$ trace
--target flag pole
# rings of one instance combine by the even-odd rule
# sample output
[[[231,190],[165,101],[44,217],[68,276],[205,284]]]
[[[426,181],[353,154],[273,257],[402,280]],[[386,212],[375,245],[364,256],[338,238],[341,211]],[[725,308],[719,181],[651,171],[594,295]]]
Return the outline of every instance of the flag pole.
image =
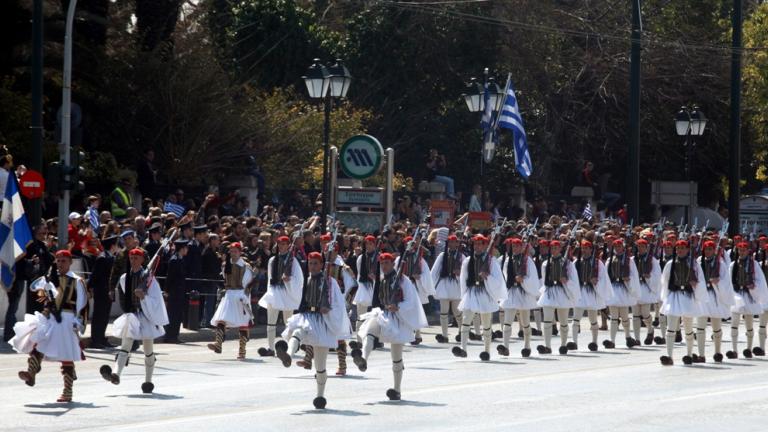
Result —
[[[492,131],[495,132],[498,128],[499,119],[500,119],[503,108],[506,103],[507,98],[509,89],[511,84],[511,72],[508,72],[507,80],[505,85],[504,94],[502,101],[501,108],[497,113],[496,119],[493,124]]]

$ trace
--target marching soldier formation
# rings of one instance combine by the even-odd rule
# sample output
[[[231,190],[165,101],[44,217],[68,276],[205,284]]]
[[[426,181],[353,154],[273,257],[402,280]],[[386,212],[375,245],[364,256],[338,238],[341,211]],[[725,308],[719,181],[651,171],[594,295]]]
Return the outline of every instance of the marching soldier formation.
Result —
[[[455,225],[439,246],[425,225],[408,226],[398,223],[366,236],[343,229],[338,222],[331,224],[333,234],[314,231],[305,224],[249,233],[239,221],[222,232],[217,218],[193,229],[191,219],[178,224],[156,216],[142,249],[132,230],[102,238],[103,247],[87,285],[100,302],[94,314],[94,345],[109,346],[103,334],[112,297],[123,311],[112,327],[112,336],[121,341],[113,365],[101,365],[100,374],[109,384],[120,385],[122,372],[140,341],[146,370],[141,392],[153,393],[154,340],[165,335],[167,343],[178,343],[178,326],[183,318],[184,294],[201,285],[200,257],[204,248],[207,262],[220,263],[221,291],[215,306],[213,297],[204,300],[215,313],[206,315],[202,324],[214,328],[215,340],[206,347],[221,355],[227,329],[238,330],[237,360],[246,360],[251,327],[257,324],[256,303],[266,310],[267,347],[257,349],[261,357],[275,357],[285,366],[314,367],[317,390],[313,405],[320,410],[326,407],[327,355],[335,350],[339,363],[337,375],[346,375],[347,342],[354,365],[365,373],[374,349],[389,346],[394,384],[384,392],[391,401],[403,398],[404,346],[422,344],[421,330],[428,326],[426,314],[433,299],[439,301],[439,347],[457,341],[448,351],[458,358],[467,358],[470,340],[482,337],[481,361],[489,361],[493,339],[500,339],[495,353],[509,358],[518,337],[520,357],[531,357],[532,321],[542,323],[543,341],[536,350],[540,356],[552,355],[552,338],[559,336],[558,354],[565,356],[571,351],[614,349],[620,327],[628,349],[641,345],[666,345],[659,364],[673,366],[678,331],[685,346],[683,365],[707,362],[706,341],[713,341],[712,361],[719,363],[741,357],[764,356],[768,318],[768,239],[754,232],[729,239],[723,230],[660,223],[634,226],[616,221],[563,221],[553,216],[544,227],[525,221],[499,224],[486,232]],[[46,360],[61,363],[64,388],[58,402],[72,401],[75,363],[84,359],[80,341],[88,295],[85,281],[71,270],[72,253],[60,249],[50,273],[31,282],[30,289],[45,308],[15,325],[11,344],[15,350],[28,355],[28,367],[17,375],[31,387]],[[606,311],[610,321],[608,338],[598,345],[599,316]],[[723,331],[730,325],[731,346],[723,353]],[[578,344],[582,328],[589,329],[586,348]],[[739,351],[739,330],[745,328],[746,347]],[[491,326],[497,312],[502,331],[494,333]],[[167,271],[167,278],[155,276],[159,267]],[[281,314],[284,331],[276,333]],[[451,336],[452,320],[459,329]],[[469,328],[479,323],[474,335]]]

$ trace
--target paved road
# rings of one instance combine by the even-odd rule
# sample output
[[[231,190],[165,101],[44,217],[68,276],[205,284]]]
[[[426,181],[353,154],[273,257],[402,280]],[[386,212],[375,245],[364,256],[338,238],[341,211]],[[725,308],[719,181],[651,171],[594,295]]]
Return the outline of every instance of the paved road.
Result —
[[[65,406],[54,402],[60,391],[61,379],[56,364],[46,363],[35,388],[26,387],[16,376],[16,371],[26,367],[26,357],[16,354],[0,354],[0,431],[41,431],[56,430],[169,432],[210,431],[363,430],[370,431],[438,430],[550,430],[554,431],[609,430],[741,431],[764,430],[768,416],[768,360],[760,359],[729,361],[721,365],[711,364],[711,348],[708,353],[710,363],[689,367],[681,366],[682,344],[676,349],[677,366],[664,368],[658,362],[662,347],[643,347],[596,352],[582,351],[563,356],[557,354],[520,359],[518,340],[511,347],[513,356],[502,359],[494,355],[490,363],[479,362],[480,342],[472,342],[467,359],[455,359],[450,353],[450,346],[433,343],[436,327],[425,332],[426,345],[406,348],[403,402],[389,402],[384,393],[392,384],[391,363],[387,350],[373,352],[366,374],[351,369],[347,378],[330,377],[326,393],[329,408],[318,412],[311,407],[315,389],[313,373],[294,367],[286,369],[275,359],[256,359],[256,348],[263,345],[263,339],[249,341],[251,359],[245,362],[234,361],[235,341],[227,343],[221,356],[207,350],[203,341],[179,345],[157,345],[156,394],[142,395],[143,364],[131,364],[125,371],[120,387],[103,382],[98,373],[99,366],[114,356],[106,351],[88,351],[88,360],[78,364],[74,393],[76,402]],[[327,370],[335,370],[336,360],[332,353]]]

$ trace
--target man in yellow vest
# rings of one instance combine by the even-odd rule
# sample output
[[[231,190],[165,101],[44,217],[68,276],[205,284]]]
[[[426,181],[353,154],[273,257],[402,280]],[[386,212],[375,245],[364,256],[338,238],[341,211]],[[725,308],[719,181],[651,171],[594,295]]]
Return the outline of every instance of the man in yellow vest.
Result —
[[[120,219],[125,218],[127,208],[132,206],[132,200],[128,190],[131,185],[130,178],[126,177],[120,179],[120,184],[110,193],[111,211],[113,218]]]

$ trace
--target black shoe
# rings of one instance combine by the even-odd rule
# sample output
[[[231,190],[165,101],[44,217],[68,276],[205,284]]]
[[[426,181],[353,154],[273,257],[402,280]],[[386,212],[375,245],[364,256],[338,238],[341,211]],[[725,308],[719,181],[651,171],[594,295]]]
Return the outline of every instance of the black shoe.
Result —
[[[469,334],[469,339],[472,341],[480,341],[482,340],[482,336],[478,334],[476,334],[470,331]]]
[[[497,353],[502,356],[509,356],[509,349],[503,345],[498,345],[497,348]]]
[[[501,330],[497,330],[492,332],[492,339],[502,339],[503,337],[503,333]]]
[[[448,343],[449,339],[441,334],[436,335],[436,337],[437,343]]]
[[[706,359],[705,356],[700,356],[696,354],[693,354],[692,357],[693,363],[706,363]]]
[[[531,353],[531,350],[527,348],[525,348],[521,350],[521,356],[524,358],[526,358],[530,357]]]
[[[388,389],[386,393],[386,394],[389,399],[390,400],[394,401],[401,400],[401,393],[393,389]]]
[[[275,352],[271,349],[262,347],[257,350],[258,354],[262,357],[275,357]]]
[[[748,349],[745,349],[743,352],[744,357],[748,359],[753,357],[753,356],[752,352]]]
[[[626,339],[626,344],[627,348],[631,348],[630,349],[637,345],[639,345],[639,342],[634,339],[635,338],[629,337],[627,338]]]
[[[546,350],[546,347],[543,345],[538,345],[536,348],[538,353],[540,354],[544,354]]]
[[[672,366],[674,363],[671,357],[664,355],[660,357],[661,364],[664,366]]]
[[[348,343],[350,349],[361,349],[362,347],[362,345],[357,341],[350,341],[349,344]]]
[[[560,346],[559,349],[559,353],[562,355],[566,355],[568,353],[568,349],[567,346]]]
[[[681,331],[677,331],[675,335],[675,343],[681,343],[682,341],[683,340]]]
[[[612,349],[615,348],[615,343],[609,340],[604,340],[603,343],[604,348],[608,349]]]
[[[578,345],[574,342],[568,342],[566,345],[566,346],[569,351],[573,351],[578,350]]]
[[[682,360],[685,365],[691,365],[693,362],[693,360],[691,356],[685,355],[687,356],[683,356]]]
[[[523,330],[520,330],[517,335],[518,338],[523,338],[524,334]]]
[[[133,352],[137,351],[140,345],[140,342],[138,341],[134,341],[131,348],[131,352]]]
[[[722,363],[723,357],[724,356],[720,353],[715,353],[713,358],[716,363]]]
[[[652,323],[653,328],[654,327],[658,327],[659,325],[659,321],[658,319],[654,319]]]
[[[542,336],[542,331],[538,329],[533,328],[531,331],[533,336]]]
[[[490,359],[490,355],[488,352],[482,351],[479,356],[482,361],[489,361]]]
[[[598,346],[596,343],[592,342],[588,344],[588,348],[591,352],[595,352],[598,351]]]
[[[417,337],[412,341],[409,343],[413,346],[417,346],[424,340],[420,337]]]
[[[466,358],[467,356],[467,354],[465,350],[458,346],[454,346],[452,349],[452,351],[453,355],[457,357]]]
[[[654,343],[657,345],[665,345],[666,343],[666,339],[663,337],[659,336],[655,336],[654,339]]]
[[[100,374],[102,378],[109,382],[116,385],[120,385],[120,377],[116,374],[113,373],[111,367],[107,365],[100,366]]]
[[[287,353],[288,347],[287,343],[283,340],[279,340],[275,345],[275,349],[276,355],[281,361],[284,367],[290,367],[292,362],[291,356]]]
[[[752,351],[752,353],[756,356],[765,356],[765,352],[762,348],[758,347],[754,347]]]
[[[461,335],[459,332],[455,337],[455,339],[454,337],[455,342],[460,343],[461,341]]]
[[[327,402],[325,398],[323,397],[317,397],[313,400],[313,404],[316,409],[325,409]]]
[[[552,336],[557,336],[559,335],[559,331],[557,330],[557,326],[554,326],[553,324],[552,331]]]
[[[146,394],[149,394],[153,392],[154,388],[155,387],[153,383],[149,382],[146,382],[141,385],[142,392]]]
[[[737,359],[738,357],[738,356],[737,352],[731,351],[727,351],[726,353],[726,357],[729,359]]]
[[[353,358],[353,362],[358,368],[361,372],[365,372],[367,369],[367,362],[365,358],[364,358],[360,349],[353,349],[351,352],[351,357]]]
[[[376,341],[374,341],[374,349],[382,349],[384,347],[384,343]]]
[[[654,343],[654,339],[653,335],[649,334],[645,339],[644,341],[644,345],[649,346],[647,345],[651,345]]]

